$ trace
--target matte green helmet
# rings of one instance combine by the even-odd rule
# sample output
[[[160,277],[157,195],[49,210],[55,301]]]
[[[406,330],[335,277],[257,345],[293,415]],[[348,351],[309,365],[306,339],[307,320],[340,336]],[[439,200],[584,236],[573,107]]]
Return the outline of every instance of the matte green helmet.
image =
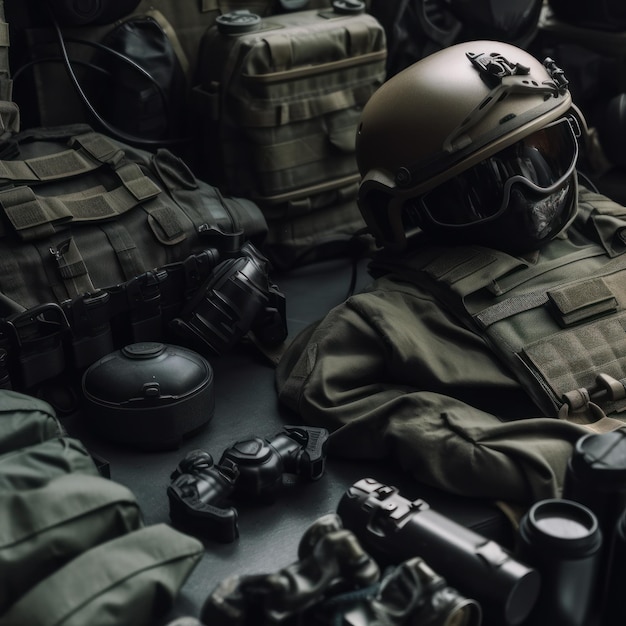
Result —
[[[541,63],[529,53],[508,43],[481,40],[454,45],[428,56],[387,80],[364,107],[356,139],[356,157],[362,179],[359,191],[359,208],[379,245],[397,251],[404,250],[412,235],[422,230],[439,235],[447,241],[486,245],[516,252],[531,249],[556,236],[572,221],[576,208],[576,161],[578,153],[576,120],[567,115],[572,105],[564,74],[550,58]]]

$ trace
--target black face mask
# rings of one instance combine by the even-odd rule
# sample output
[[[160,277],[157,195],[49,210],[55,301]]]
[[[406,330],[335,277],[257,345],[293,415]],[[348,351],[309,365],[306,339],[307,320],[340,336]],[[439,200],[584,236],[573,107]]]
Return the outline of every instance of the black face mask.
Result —
[[[576,190],[575,173],[557,189],[548,195],[536,193],[521,186],[511,189],[508,210],[493,220],[483,223],[472,225],[453,234],[455,243],[471,243],[501,250],[513,254],[523,254],[537,249],[558,235],[570,222],[576,212]],[[440,232],[450,241],[450,230],[441,228]]]

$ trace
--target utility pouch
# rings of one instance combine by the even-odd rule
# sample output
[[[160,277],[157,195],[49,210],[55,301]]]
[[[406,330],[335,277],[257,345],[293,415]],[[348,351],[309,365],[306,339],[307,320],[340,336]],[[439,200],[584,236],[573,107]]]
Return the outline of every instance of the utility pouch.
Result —
[[[355,154],[355,140],[361,109],[385,79],[386,41],[382,25],[365,10],[365,2],[333,2],[330,8],[289,12],[264,18],[245,9],[221,15],[203,37],[198,52],[197,82],[192,91],[192,112],[200,141],[198,161],[205,179],[225,190],[255,200],[268,221],[268,239],[264,252],[275,267],[287,270],[300,263],[351,253],[352,238],[365,227],[356,203],[359,175]]]
[[[421,284],[463,323],[486,340],[494,352],[518,379],[544,415],[564,418],[596,430],[621,427],[626,404],[626,293],[623,285],[626,274],[626,254],[621,234],[626,226],[625,208],[604,196],[581,188],[578,198],[578,212],[569,238],[555,239],[550,246],[551,254],[532,263],[491,249],[470,246],[420,251],[411,258],[407,267],[400,271],[400,263],[394,267],[414,283]]]

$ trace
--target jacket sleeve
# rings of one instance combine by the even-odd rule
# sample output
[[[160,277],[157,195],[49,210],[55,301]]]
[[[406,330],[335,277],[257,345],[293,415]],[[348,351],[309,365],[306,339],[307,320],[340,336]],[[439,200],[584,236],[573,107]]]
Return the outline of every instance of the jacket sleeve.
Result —
[[[581,426],[549,417],[542,417],[512,375],[495,360],[482,338],[457,324],[414,286],[388,283],[382,278],[372,288],[335,308],[318,324],[310,327],[297,336],[279,364],[276,379],[280,401],[298,413],[306,424],[327,427],[331,432],[331,454],[347,458],[374,459],[392,458],[420,481],[454,493],[499,499],[522,504],[559,495],[566,465],[576,439],[588,432]]]

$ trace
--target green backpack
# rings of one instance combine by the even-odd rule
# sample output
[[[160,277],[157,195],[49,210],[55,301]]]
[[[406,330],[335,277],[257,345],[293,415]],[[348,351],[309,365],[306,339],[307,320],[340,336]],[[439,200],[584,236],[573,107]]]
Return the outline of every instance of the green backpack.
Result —
[[[206,179],[226,190],[250,197],[260,206],[269,223],[266,253],[276,266],[289,268],[300,263],[307,252],[309,262],[324,249],[337,253],[338,242],[345,242],[365,226],[356,203],[359,175],[355,154],[356,131],[362,107],[385,79],[386,45],[385,33],[379,22],[365,11],[365,2],[334,2],[332,8],[303,10],[260,18],[252,12],[238,11],[218,17],[217,24],[207,30],[200,47],[197,72],[198,82],[193,93],[193,112],[202,137],[201,148]]]

